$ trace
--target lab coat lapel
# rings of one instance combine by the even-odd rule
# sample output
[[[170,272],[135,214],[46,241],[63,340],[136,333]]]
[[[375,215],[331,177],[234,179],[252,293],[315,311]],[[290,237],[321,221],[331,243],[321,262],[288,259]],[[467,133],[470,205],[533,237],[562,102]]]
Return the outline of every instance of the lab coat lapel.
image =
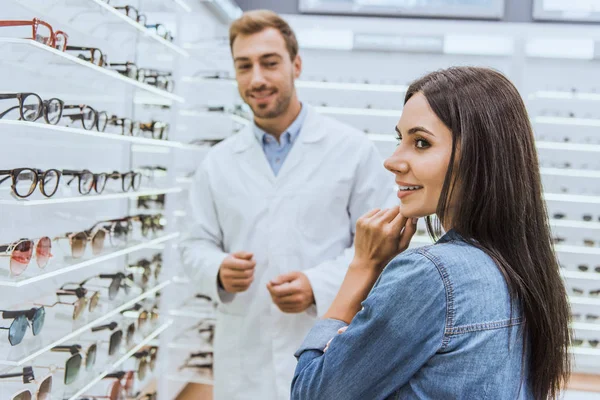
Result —
[[[269,184],[273,185],[275,182],[275,176],[267,160],[263,150],[255,136],[251,126],[248,126],[238,133],[240,136],[239,140],[234,147],[234,152],[240,160],[240,168],[253,171],[256,173],[254,175],[258,180],[260,176],[265,179]]]
[[[323,117],[314,110],[311,106],[304,104],[303,106],[308,108],[306,119],[297,138],[281,168],[277,176],[277,180],[284,180],[289,179],[289,177],[303,160],[306,161],[310,156],[311,146],[323,139],[326,133],[320,122]]]

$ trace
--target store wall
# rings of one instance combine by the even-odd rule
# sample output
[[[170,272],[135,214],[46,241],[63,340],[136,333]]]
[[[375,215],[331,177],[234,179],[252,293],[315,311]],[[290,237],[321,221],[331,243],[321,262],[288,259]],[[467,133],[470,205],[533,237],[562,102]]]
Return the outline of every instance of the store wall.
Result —
[[[235,0],[243,10],[260,9],[269,9],[277,12],[281,14],[298,14],[298,4],[299,0]],[[532,18],[533,0],[505,0],[506,4],[504,21],[509,22],[531,22]]]

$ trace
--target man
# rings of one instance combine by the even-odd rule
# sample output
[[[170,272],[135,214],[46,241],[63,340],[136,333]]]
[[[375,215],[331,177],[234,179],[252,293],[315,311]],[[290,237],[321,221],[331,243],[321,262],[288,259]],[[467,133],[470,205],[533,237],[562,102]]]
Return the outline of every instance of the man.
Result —
[[[230,43],[240,97],[254,112],[253,125],[213,147],[196,173],[190,194],[191,226],[183,243],[184,262],[192,272],[201,292],[211,296],[218,304],[214,349],[214,393],[217,400],[251,399],[255,400],[288,399],[296,361],[293,355],[317,317],[325,313],[340,287],[353,253],[352,243],[356,220],[364,213],[376,207],[386,207],[394,204],[393,177],[384,170],[380,155],[363,133],[332,119],[319,115],[309,105],[299,102],[294,85],[301,72],[302,64],[295,35],[285,21],[271,11],[251,11],[235,21],[230,28]]]

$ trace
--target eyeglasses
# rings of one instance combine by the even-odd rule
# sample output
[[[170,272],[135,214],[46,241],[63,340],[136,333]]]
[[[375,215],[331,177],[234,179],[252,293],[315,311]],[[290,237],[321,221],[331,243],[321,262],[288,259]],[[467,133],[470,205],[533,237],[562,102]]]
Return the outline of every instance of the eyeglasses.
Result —
[[[148,215],[140,214],[138,215],[129,217],[131,221],[137,221],[141,223],[141,232],[144,237],[149,236],[149,233],[155,234],[164,229],[164,226],[162,222],[163,214]]]
[[[172,42],[174,38],[173,37],[170,31],[167,30],[165,26],[159,23],[155,24],[145,25],[146,28],[153,31],[159,36],[168,41]]]
[[[87,231],[77,232],[70,232],[54,239],[55,241],[68,240],[72,259],[78,259],[84,257],[88,242],[91,243],[91,248],[93,256],[100,254],[104,248],[104,244],[107,231],[100,227],[95,227]]]
[[[169,128],[169,124],[164,123],[159,121],[152,121],[148,123],[143,123],[139,125],[141,132],[150,132],[152,138],[154,139],[167,140],[168,136]]]
[[[95,65],[102,67],[108,66],[107,58],[105,54],[98,48],[91,47],[67,46],[66,49],[68,51],[89,52],[89,57],[84,56],[83,54],[79,54],[78,57]]]
[[[31,39],[54,48],[60,51],[64,51],[67,45],[68,36],[65,32],[58,30],[55,32],[51,25],[35,17],[32,21],[12,20],[6,20],[0,21],[0,27],[32,26],[32,35]]]
[[[128,314],[137,314],[137,321],[138,329],[142,329],[148,321],[155,322],[159,317],[158,308],[155,306],[149,311],[145,310],[141,304],[137,303],[134,306],[128,309],[121,311],[121,312],[125,317]]]
[[[600,322],[600,316],[595,314],[586,314],[585,317],[585,321],[588,322],[595,323]],[[575,321],[580,321],[584,320],[584,316],[582,314],[576,313],[572,315],[572,320]]]
[[[584,289],[573,287],[571,287],[571,292],[575,295],[579,296],[583,296],[587,293]],[[587,294],[591,297],[600,297],[600,289],[595,289],[597,290],[589,290]]]
[[[62,100],[56,98],[52,98],[48,100],[42,100],[40,96],[34,93],[9,93],[7,94],[0,94],[0,100],[16,99],[18,101],[18,105],[10,108],[0,114],[0,120],[9,113],[18,109],[20,114],[20,120],[33,122],[36,121],[43,116],[46,123],[56,125],[61,119],[64,103]]]
[[[9,328],[0,327],[0,329],[9,331],[8,339],[11,346],[19,345],[23,339],[29,325],[29,321],[31,321],[32,335],[37,336],[40,332],[44,324],[45,318],[45,309],[42,307],[38,308],[32,308],[28,310],[6,311],[0,310],[3,319],[14,319]]]
[[[69,185],[76,179],[78,179],[78,189],[80,194],[85,195],[89,194],[93,188],[97,194],[101,194],[104,190],[108,177],[108,173],[93,173],[88,170],[63,170],[62,174],[66,176],[72,176],[74,177],[67,182],[67,185]]]
[[[142,176],[139,172],[131,171],[123,173],[117,171],[113,171],[112,173],[108,175],[108,178],[115,180],[121,179],[121,187],[123,192],[127,192],[132,189],[134,191],[138,191],[141,185]]]
[[[112,63],[108,64],[108,67],[113,69],[120,74],[134,80],[143,81],[144,77],[144,69],[138,68],[136,64],[132,62],[127,62],[125,63]]]
[[[49,237],[43,237],[35,241],[28,239],[20,239],[20,240],[7,245],[0,246],[0,257],[10,257],[9,268],[11,275],[18,276],[22,274],[27,268],[34,255],[35,255],[37,265],[41,269],[45,268],[52,257],[52,245]]]
[[[94,367],[96,361],[97,349],[97,344],[91,344],[83,356],[82,351],[82,346],[78,344],[74,345],[69,345],[55,346],[50,350],[54,352],[70,352],[71,356],[65,363],[65,371],[64,384],[69,385],[75,381],[79,375],[85,354],[85,369],[89,371]]]
[[[111,334],[109,341],[109,356],[114,355],[120,348],[122,340],[123,332],[120,328]],[[98,326],[91,329],[92,332],[96,332],[104,330],[108,330],[113,331],[118,325],[115,321],[105,325]]]
[[[11,185],[12,193],[18,198],[23,199],[32,195],[39,183],[40,192],[46,197],[51,197],[56,193],[60,180],[61,172],[55,169],[50,169],[45,171],[37,169],[27,168],[19,168],[10,170],[0,170],[0,176],[6,176],[0,180],[0,185],[10,179],[13,185]]]
[[[121,127],[121,134],[123,135],[136,136],[139,132],[140,128],[140,124],[128,118],[120,118],[113,114],[108,121],[108,124],[115,126]]]
[[[139,78],[144,82],[150,85],[166,91],[171,93],[174,89],[174,81],[170,72],[162,72],[154,70],[146,70],[143,75],[143,78]]]
[[[108,114],[104,111],[99,112],[90,106],[88,105],[64,105],[62,110],[78,109],[80,112],[73,114],[63,114],[63,116],[70,118],[72,122],[81,120],[84,130],[91,130],[95,128],[97,131],[104,132],[108,121]]]
[[[166,196],[163,194],[159,194],[161,195],[139,196],[137,202],[137,207],[147,209],[153,208],[149,205],[154,205],[154,208],[159,209],[164,209]]]
[[[590,268],[589,266],[584,264],[581,264],[577,266],[578,270],[582,272],[586,272],[590,270]],[[596,273],[600,273],[600,265],[599,265],[595,267],[594,270]]]
[[[50,374],[41,381],[35,394],[37,400],[50,400],[53,383],[53,376]],[[0,375],[0,379],[4,379],[22,377],[22,381],[24,384],[35,383],[35,379],[32,367],[24,367],[21,373],[4,374]],[[32,400],[34,396],[30,389],[25,389],[13,395],[9,400]]]
[[[116,10],[120,10],[125,11],[125,15],[128,17],[141,24],[145,24],[146,22],[146,17],[145,15],[140,13],[136,8],[132,6],[127,5],[125,6],[118,7],[114,7]]]

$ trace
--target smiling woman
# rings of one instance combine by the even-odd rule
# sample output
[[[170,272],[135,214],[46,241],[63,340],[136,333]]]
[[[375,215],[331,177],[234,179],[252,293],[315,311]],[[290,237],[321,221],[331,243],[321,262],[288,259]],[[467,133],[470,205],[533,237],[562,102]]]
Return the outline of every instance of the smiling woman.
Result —
[[[556,398],[570,371],[568,348],[570,341],[568,300],[552,245],[533,136],[525,106],[515,87],[500,73],[486,68],[458,67],[432,73],[414,82],[407,91],[402,117],[396,127],[399,146],[384,166],[394,173],[401,205],[392,209],[372,210],[357,221],[355,253],[341,288],[323,320],[317,322],[296,354],[298,362],[292,386],[292,399],[338,399],[388,398],[541,399]],[[434,245],[407,250],[419,217],[425,217],[430,235],[436,238],[445,233]]]

